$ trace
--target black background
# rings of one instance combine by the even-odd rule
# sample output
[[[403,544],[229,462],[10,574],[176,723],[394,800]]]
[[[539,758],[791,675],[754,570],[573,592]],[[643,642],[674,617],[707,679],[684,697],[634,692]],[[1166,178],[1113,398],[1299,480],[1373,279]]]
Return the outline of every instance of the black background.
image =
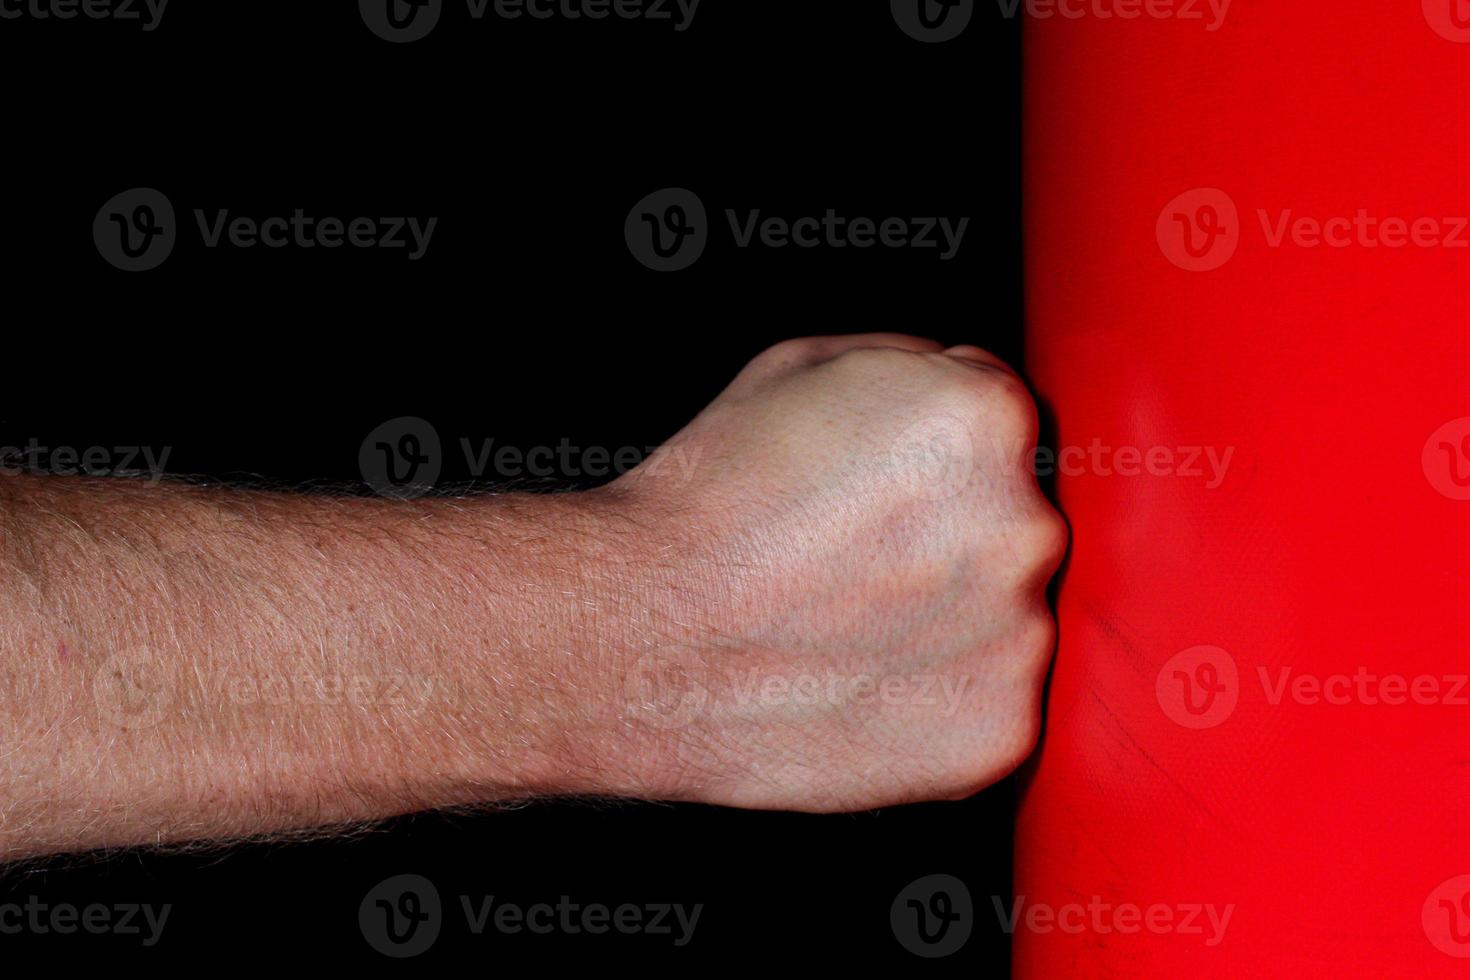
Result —
[[[170,473],[361,487],[358,450],[370,429],[399,415],[427,418],[451,448],[462,438],[516,445],[653,446],[675,432],[765,345],[792,336],[884,329],[980,344],[1019,361],[1019,27],[982,2],[963,36],[923,45],[897,28],[887,2],[704,0],[689,30],[647,21],[474,21],[452,0],[432,36],[393,46],[369,33],[352,1],[174,0],[157,31],[118,21],[0,20],[0,78],[4,79],[6,364],[0,445],[168,448]],[[990,898],[1010,895],[1010,783],[968,802],[828,817],[736,812],[704,807],[567,803],[473,817],[417,816],[355,840],[245,847],[206,855],[129,853],[29,865],[0,874],[0,901],[172,903],[169,925],[152,949],[127,936],[0,935],[6,954],[37,953],[55,968],[79,957],[204,969],[241,963],[393,964],[366,945],[356,919],[362,895],[387,876],[415,872],[433,880],[449,908],[440,941],[408,965],[677,967],[774,964],[1004,970],[1006,946]],[[194,207],[265,218],[302,208],[318,217],[438,216],[427,257],[410,263],[402,251],[203,248],[191,222]],[[667,936],[469,935],[457,906],[460,894],[517,902],[704,903],[693,943],[676,949]],[[737,249],[723,221],[725,208],[782,216],[970,217],[959,256],[943,263],[934,250]],[[711,211],[713,241],[692,269],[660,275],[636,263],[623,240],[624,217],[642,196],[670,185],[693,189]],[[159,270],[129,275],[107,265],[92,242],[92,220],[107,199],[134,186],[163,190],[181,216],[181,243]],[[889,927],[889,904],[910,880],[937,872],[960,876],[975,899],[975,934],[960,953],[935,961],[907,953]],[[450,451],[444,481],[470,477]]]

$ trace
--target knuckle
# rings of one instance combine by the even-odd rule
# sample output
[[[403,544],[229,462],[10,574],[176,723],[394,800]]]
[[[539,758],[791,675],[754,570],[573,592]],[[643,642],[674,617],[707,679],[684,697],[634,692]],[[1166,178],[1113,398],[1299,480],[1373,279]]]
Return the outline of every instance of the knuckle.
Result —
[[[1042,601],[1039,597],[1062,564],[1069,545],[1069,529],[1060,514],[1043,498],[1038,506],[1017,522],[1008,534],[1011,570],[1005,578],[1013,592],[1024,597],[1035,597],[1038,602]]]
[[[1024,523],[1025,550],[1032,560],[1043,566],[1055,569],[1065,555],[1069,545],[1070,531],[1067,523],[1058,510],[1043,498],[1041,502]]]
[[[944,352],[946,357],[963,362],[974,368],[1003,371],[1010,372],[1010,368],[1002,358],[987,349],[972,344],[963,344],[952,347]]]
[[[1033,445],[1039,432],[1039,415],[1033,398],[1025,383],[1016,376],[1008,373],[992,372],[986,376],[985,391],[985,401],[987,408],[987,421],[998,430]]]
[[[817,338],[805,337],[790,339],[774,344],[755,357],[751,363],[752,367],[771,369],[802,365],[810,360],[816,348]]]
[[[956,417],[977,433],[989,428],[989,420],[995,411],[995,404],[989,389],[990,382],[973,372],[948,371],[927,379],[928,385],[924,399],[930,413]]]
[[[1039,416],[1033,399],[1024,382],[1008,371],[964,369],[946,373],[940,384],[935,386],[933,396],[951,412],[964,418],[1007,451],[1017,447],[1023,450],[1034,446],[1039,433]]]
[[[896,348],[880,347],[859,347],[846,350],[836,356],[832,363],[836,369],[850,371],[860,376],[866,377],[889,378],[912,369],[918,357],[914,352]]]

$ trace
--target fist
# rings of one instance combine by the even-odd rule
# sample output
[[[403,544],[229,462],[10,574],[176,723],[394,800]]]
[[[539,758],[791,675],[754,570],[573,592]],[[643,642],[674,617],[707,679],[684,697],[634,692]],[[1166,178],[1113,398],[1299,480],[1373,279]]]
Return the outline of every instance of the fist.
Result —
[[[841,812],[920,800],[963,798],[1007,775],[1031,752],[1038,734],[1041,693],[1056,633],[1044,592],[1067,547],[1066,525],[1037,488],[1032,462],[1037,434],[1036,408],[1022,380],[997,358],[976,348],[951,348],[909,336],[869,335],[789,341],[759,355],[714,403],[664,448],[690,464],[680,482],[652,472],[658,456],[609,488],[659,543],[659,561],[670,570],[671,623],[630,651],[621,673],[626,717],[648,795],[744,807]]]

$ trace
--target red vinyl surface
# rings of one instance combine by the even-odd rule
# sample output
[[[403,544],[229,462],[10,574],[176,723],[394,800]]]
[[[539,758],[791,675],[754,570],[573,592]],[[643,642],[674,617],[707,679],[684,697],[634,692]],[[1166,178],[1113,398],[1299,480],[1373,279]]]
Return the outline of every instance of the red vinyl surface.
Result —
[[[1055,430],[1058,499],[1073,528],[1073,549],[1059,588],[1060,639],[1041,750],[1024,774],[1016,857],[1015,976],[1036,980],[1076,977],[1470,977],[1470,317],[1470,4],[1461,0],[1234,0],[1220,17],[1220,0],[1066,0],[1024,3],[1028,369]]]

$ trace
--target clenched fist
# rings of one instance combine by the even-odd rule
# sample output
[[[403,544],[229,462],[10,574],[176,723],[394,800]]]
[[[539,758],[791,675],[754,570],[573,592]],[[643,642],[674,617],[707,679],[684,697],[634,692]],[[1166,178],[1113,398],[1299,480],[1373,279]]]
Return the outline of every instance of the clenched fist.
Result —
[[[1066,525],[1039,491],[1031,464],[1037,432],[1036,409],[1021,379],[991,354],[895,334],[786,341],[756,358],[717,400],[663,450],[687,464],[688,479],[658,456],[609,487],[678,570],[671,589],[675,626],[629,650],[621,692],[627,742],[649,795],[750,807],[830,812],[968,795],[1008,774],[1029,754],[1038,734],[1040,697],[1056,634],[1044,592],[1066,549]]]

